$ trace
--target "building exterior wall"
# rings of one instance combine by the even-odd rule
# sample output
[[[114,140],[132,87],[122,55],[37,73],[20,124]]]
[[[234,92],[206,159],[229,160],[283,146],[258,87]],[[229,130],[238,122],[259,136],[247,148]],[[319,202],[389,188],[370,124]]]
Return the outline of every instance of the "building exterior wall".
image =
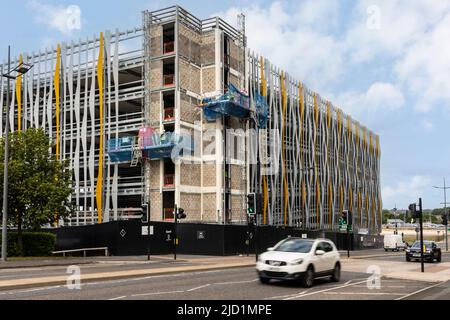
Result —
[[[379,137],[303,84],[245,47],[245,36],[220,19],[199,20],[178,6],[164,10],[144,13],[144,27],[127,32],[105,33],[98,37],[38,53],[24,54],[23,61],[34,65],[33,71],[23,78],[22,129],[33,127],[43,128],[55,144],[61,144],[59,159],[70,159],[75,185],[72,200],[80,209],[61,224],[80,225],[123,219],[140,219],[144,211],[142,204],[150,202],[151,219],[163,220],[163,202],[172,197],[175,205],[184,207],[190,221],[247,223],[245,203],[247,192],[263,193],[265,206],[258,223],[281,226],[299,226],[309,229],[336,230],[340,213],[345,209],[353,212],[355,228],[375,233],[381,231],[380,150]],[[266,129],[259,129],[259,139],[256,143],[246,138],[244,152],[259,148],[262,162],[268,160],[266,145],[276,140],[279,152],[270,164],[273,171],[251,164],[248,157],[241,160],[233,158],[224,163],[229,145],[223,145],[223,133],[229,129],[245,130],[252,126],[250,121],[229,117],[212,122],[206,122],[199,107],[202,98],[222,95],[228,83],[247,91],[253,100],[258,93],[263,96],[269,107],[269,118]],[[144,126],[153,128],[158,132],[173,130],[176,134],[192,136],[196,131],[203,138],[193,164],[174,163],[174,180],[170,187],[164,184],[167,175],[163,160],[142,160],[134,167],[127,162],[115,163],[108,156],[108,142],[120,137],[137,137],[138,130]],[[0,133],[4,127],[6,115],[10,117],[12,131],[18,130],[15,85],[11,85],[12,109],[10,116],[0,112]],[[164,31],[168,24],[174,24],[175,52],[164,53]],[[164,95],[174,92],[174,121],[163,120]],[[60,111],[63,116],[59,128],[55,123],[56,103],[55,79],[58,72],[61,79]],[[174,86],[163,86],[163,74],[172,61],[175,79]],[[0,106],[5,104],[6,80],[0,80]],[[136,50],[126,51],[126,41],[136,41],[143,43]],[[102,70],[105,81],[103,89],[98,87],[98,70]],[[97,184],[99,164],[105,174],[103,183]],[[104,97],[103,114],[99,114],[99,93]],[[99,139],[104,141],[104,150],[99,150]],[[100,59],[100,47],[105,57]],[[229,54],[222,52],[227,45]],[[62,67],[55,71],[58,61]],[[5,63],[0,68],[5,72]],[[18,56],[13,65],[18,64]]]

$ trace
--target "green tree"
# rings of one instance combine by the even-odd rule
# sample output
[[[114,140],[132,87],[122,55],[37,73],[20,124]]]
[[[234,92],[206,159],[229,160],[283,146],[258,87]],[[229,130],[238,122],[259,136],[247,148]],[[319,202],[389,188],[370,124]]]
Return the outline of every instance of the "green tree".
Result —
[[[387,224],[387,220],[389,219],[393,219],[395,218],[394,214],[392,214],[389,210],[383,209],[382,212],[382,224]]]
[[[8,223],[16,227],[18,232],[17,243],[19,255],[23,255],[22,230],[27,229],[38,230],[43,225],[54,222],[57,217],[65,217],[74,210],[68,198],[72,192],[72,171],[70,173],[68,160],[61,162],[56,160],[55,156],[51,154],[51,142],[42,129],[29,129],[23,132],[15,132],[9,135],[10,148],[8,172]],[[1,187],[3,190],[4,154],[4,137],[0,144],[0,171]],[[1,196],[0,202],[3,206],[3,200]]]

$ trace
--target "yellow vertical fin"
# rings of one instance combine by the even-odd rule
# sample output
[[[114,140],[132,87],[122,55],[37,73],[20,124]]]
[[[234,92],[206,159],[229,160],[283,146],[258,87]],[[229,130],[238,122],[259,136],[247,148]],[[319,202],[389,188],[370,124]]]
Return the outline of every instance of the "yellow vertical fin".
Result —
[[[16,79],[16,95],[18,110],[18,132],[22,132],[22,74],[19,73],[18,77]],[[19,65],[23,64],[23,59],[22,55],[20,55],[19,60]]]
[[[103,133],[104,129],[103,124],[103,69],[104,42],[103,33],[100,33],[100,44],[98,60],[97,67],[97,79],[99,91],[99,101],[100,133],[99,152],[98,173],[96,189],[96,198],[98,219],[98,223],[101,224],[103,215],[102,214],[103,203],[102,199],[103,189],[103,137]]]
[[[263,176],[263,224],[267,224],[267,220],[268,200],[269,195],[268,192],[268,187],[267,176]],[[267,95],[267,86],[265,76],[265,69],[264,60],[261,56],[260,61],[261,88],[260,90],[261,92],[261,96],[265,98]]]
[[[285,151],[285,120],[287,104],[287,97],[285,79],[285,75],[282,71],[281,79],[281,83],[282,111],[282,149],[283,173],[283,178],[284,200],[284,225],[287,226],[288,216],[288,198],[289,196],[287,178],[286,174]]]

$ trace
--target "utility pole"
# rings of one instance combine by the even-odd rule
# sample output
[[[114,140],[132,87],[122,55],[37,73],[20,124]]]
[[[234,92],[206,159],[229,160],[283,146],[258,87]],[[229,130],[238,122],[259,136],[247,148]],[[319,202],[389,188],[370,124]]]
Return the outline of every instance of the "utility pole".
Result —
[[[448,214],[447,209],[446,194],[446,190],[449,189],[450,189],[450,187],[446,187],[446,181],[444,176],[443,180],[444,182],[444,186],[442,187],[437,186],[433,186],[433,188],[440,189],[442,189],[444,192],[444,214],[447,216],[447,222],[449,217]],[[446,247],[446,251],[448,251],[448,226],[444,226],[445,228],[445,237]]]
[[[178,209],[176,204],[175,203],[174,214],[174,240],[173,238],[174,244],[174,260],[176,260],[177,256],[176,252],[177,242],[178,241],[177,236],[177,227]]]
[[[4,140],[5,141],[4,162],[4,169],[3,202],[2,230],[2,236],[1,261],[7,261],[7,224],[8,192],[8,177],[9,155],[9,118],[10,96],[10,79],[9,75],[11,71],[10,66],[11,62],[10,53],[10,46],[8,46],[8,67],[7,88],[6,111],[5,120],[6,120]]]
[[[420,235],[421,253],[421,272],[424,272],[424,259],[423,255],[424,251],[423,236],[423,217],[422,202],[422,198],[419,198],[419,213],[420,231]]]
[[[16,80],[20,76],[26,74],[33,66],[22,62],[11,71],[11,63],[10,46],[8,46],[8,71],[6,74],[2,74],[1,76],[7,78],[7,94],[5,122],[6,122],[4,139],[5,141],[4,168],[3,200],[3,206],[2,229],[2,253],[1,260],[6,262],[7,258],[7,219],[8,197],[8,177],[9,155],[9,133],[10,129],[9,118],[10,96],[10,80]],[[15,76],[10,74],[14,73]]]

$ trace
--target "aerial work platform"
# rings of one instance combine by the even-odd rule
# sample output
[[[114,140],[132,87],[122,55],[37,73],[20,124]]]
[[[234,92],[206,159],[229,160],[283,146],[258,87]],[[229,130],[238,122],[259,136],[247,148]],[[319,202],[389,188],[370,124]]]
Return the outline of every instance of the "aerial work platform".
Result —
[[[251,114],[250,102],[251,100],[249,96],[243,92],[238,90],[235,86],[230,84],[227,91],[224,95],[214,98],[204,98],[200,107],[202,107],[204,116],[207,122],[212,122],[224,116],[230,116],[242,119],[250,118]],[[260,128],[264,128],[266,124],[268,116],[268,107],[264,98],[257,93],[255,100],[255,106],[258,125]]]
[[[160,134],[151,128],[141,128],[138,136],[129,136],[108,140],[108,153],[110,160],[114,163],[126,163],[131,162],[133,167],[142,159],[148,159],[152,160],[179,157],[184,150],[190,151],[193,149],[191,137],[188,136],[178,135],[172,132],[165,132]],[[178,153],[172,153],[176,147],[180,150]]]

